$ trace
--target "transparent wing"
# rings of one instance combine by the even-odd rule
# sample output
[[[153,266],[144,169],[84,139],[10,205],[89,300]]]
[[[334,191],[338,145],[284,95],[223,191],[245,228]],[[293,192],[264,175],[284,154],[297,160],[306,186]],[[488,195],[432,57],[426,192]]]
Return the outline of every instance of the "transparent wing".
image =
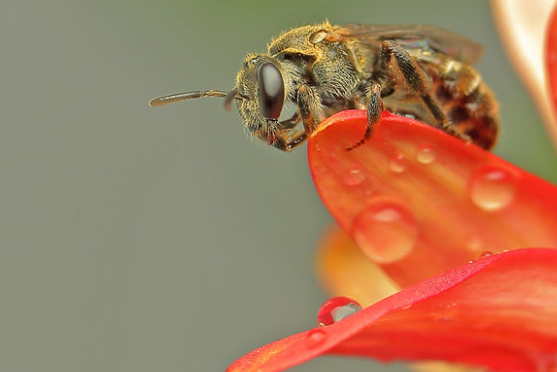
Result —
[[[392,40],[410,49],[421,49],[428,48],[445,53],[455,60],[470,64],[474,64],[482,56],[483,48],[480,44],[447,30],[431,26],[421,25],[367,25],[355,23],[349,23],[336,30],[337,34],[345,38],[367,39],[371,42],[379,42],[385,40]]]

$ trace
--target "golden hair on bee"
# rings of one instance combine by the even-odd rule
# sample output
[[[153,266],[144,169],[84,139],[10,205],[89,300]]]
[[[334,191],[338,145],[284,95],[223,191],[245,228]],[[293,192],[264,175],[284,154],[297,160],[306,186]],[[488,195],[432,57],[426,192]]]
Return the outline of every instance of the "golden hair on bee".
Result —
[[[336,112],[347,109],[366,109],[368,118],[368,126],[360,141],[346,150],[354,150],[371,137],[384,109],[411,117],[441,129],[450,134],[488,150],[495,144],[498,132],[498,106],[490,90],[472,66],[482,53],[481,45],[446,30],[424,25],[365,25],[354,23],[343,25],[333,25],[326,20],[320,24],[302,26],[283,32],[271,41],[265,53],[248,53],[236,78],[234,87],[229,91],[211,90],[180,93],[157,98],[150,101],[151,107],[203,97],[223,97],[226,109],[235,101],[245,126],[254,136],[283,151],[289,151],[303,143],[322,120]]]

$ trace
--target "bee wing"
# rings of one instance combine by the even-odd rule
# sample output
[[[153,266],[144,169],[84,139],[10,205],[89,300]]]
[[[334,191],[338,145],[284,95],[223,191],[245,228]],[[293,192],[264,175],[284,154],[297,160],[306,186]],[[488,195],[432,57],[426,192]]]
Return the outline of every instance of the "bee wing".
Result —
[[[341,28],[335,31],[344,38],[368,39],[371,42],[379,42],[385,40],[392,40],[409,49],[421,49],[428,48],[445,53],[453,59],[470,64],[474,64],[480,58],[484,48],[479,44],[473,41],[449,31],[437,27],[422,25],[367,25],[355,23],[350,23],[339,27]]]

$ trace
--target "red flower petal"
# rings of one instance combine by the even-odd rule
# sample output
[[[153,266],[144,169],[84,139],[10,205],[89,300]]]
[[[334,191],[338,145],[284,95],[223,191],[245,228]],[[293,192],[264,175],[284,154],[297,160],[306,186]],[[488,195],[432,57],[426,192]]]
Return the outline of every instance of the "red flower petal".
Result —
[[[262,347],[236,361],[228,368],[227,372],[270,372],[284,370],[326,353],[372,357],[385,361],[397,359],[408,360],[440,360],[455,361],[482,366],[498,371],[550,371],[557,366],[557,250],[537,249],[523,249],[483,258],[412,286],[378,303],[327,327],[318,328],[297,334]]]
[[[557,247],[557,187],[518,168],[491,154],[422,123],[386,113],[370,141],[351,151],[345,150],[361,139],[366,127],[366,115],[364,111],[345,111],[332,116],[322,123],[310,139],[308,147],[309,162],[317,189],[324,203],[340,225],[363,251],[383,268],[398,284],[405,286],[435,275],[477,257],[484,251],[496,252],[530,246]]]

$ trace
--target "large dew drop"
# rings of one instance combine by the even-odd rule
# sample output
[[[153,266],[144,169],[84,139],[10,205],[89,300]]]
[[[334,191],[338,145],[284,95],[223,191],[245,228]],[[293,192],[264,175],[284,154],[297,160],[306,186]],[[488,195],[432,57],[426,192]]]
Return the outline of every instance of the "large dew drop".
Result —
[[[338,296],[331,299],[324,303],[319,310],[317,315],[317,319],[318,325],[322,327],[330,325],[339,321],[349,316],[362,309],[360,305],[354,300],[350,298],[342,296]]]
[[[418,226],[414,216],[401,205],[391,202],[385,202],[381,201],[370,205],[361,212],[356,218],[353,225],[352,236],[355,242],[364,253],[375,262],[384,264],[396,262],[408,255],[413,249],[416,243],[418,232]]]
[[[468,187],[469,197],[476,206],[486,211],[498,211],[509,205],[514,199],[516,191],[516,182],[513,176],[505,170],[493,167],[484,167],[475,171],[471,177]]]

